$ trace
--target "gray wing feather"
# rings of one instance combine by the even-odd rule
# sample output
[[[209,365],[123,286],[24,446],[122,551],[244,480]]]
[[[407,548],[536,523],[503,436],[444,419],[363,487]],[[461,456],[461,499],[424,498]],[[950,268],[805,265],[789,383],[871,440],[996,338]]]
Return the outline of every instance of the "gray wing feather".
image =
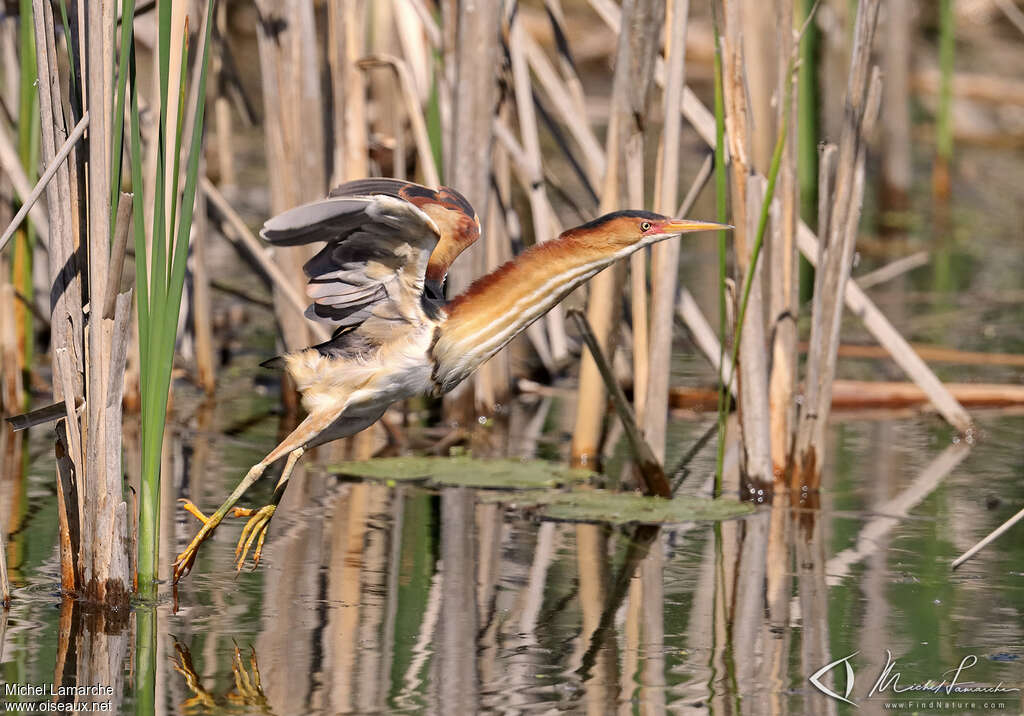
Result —
[[[323,241],[327,244],[303,266],[309,281],[306,293],[315,301],[306,311],[306,317],[340,327],[357,326],[372,318],[388,321],[410,319],[409,308],[419,304],[427,262],[439,238],[438,228],[421,210],[396,195],[400,182],[389,183],[376,180],[345,184],[337,190],[346,193],[291,209],[267,221],[260,234],[273,245],[290,246]]]

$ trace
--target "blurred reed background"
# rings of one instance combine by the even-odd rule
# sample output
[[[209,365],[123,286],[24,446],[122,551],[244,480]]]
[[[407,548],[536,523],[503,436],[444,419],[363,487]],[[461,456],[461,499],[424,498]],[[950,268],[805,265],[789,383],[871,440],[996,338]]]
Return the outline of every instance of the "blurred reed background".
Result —
[[[22,0],[0,14],[3,116],[0,120],[0,226],[11,226],[0,243],[0,398],[6,416],[56,400],[64,403],[56,444],[61,511],[64,589],[100,601],[123,601],[135,587],[148,594],[157,572],[160,455],[171,380],[192,380],[211,396],[224,387],[225,317],[213,310],[214,296],[229,294],[259,311],[271,306],[281,347],[294,350],[326,337],[323,328],[304,319],[304,247],[269,250],[256,239],[252,228],[276,212],[321,197],[336,183],[365,176],[391,176],[460,189],[477,209],[486,236],[452,267],[447,289],[450,297],[524,248],[607,211],[628,207],[721,218],[736,226],[719,244],[719,277],[693,291],[678,284],[679,268],[692,248],[670,241],[604,272],[568,301],[585,310],[601,351],[611,358],[652,454],[663,460],[669,402],[687,399],[671,379],[672,354],[685,334],[705,353],[719,381],[718,472],[738,463],[742,495],[763,501],[773,490],[814,491],[827,455],[823,432],[830,407],[842,316],[848,307],[958,433],[970,432],[972,419],[850,276],[864,198],[888,208],[904,206],[909,187],[910,106],[934,113],[935,192],[948,196],[954,137],[972,134],[952,110],[955,98],[1020,103],[1020,86],[1009,78],[970,82],[955,74],[953,46],[960,23],[982,26],[1015,16],[1013,3],[809,0],[691,3],[686,0],[555,0],[474,4],[445,0],[230,2]],[[597,468],[620,430],[595,363],[559,307],[443,402],[442,418],[479,456],[506,451],[474,426],[502,415],[511,394],[570,386],[576,390],[576,416],[566,459]],[[340,452],[365,459],[391,441],[408,410],[396,408],[378,425],[347,441]],[[121,451],[122,403],[129,423],[141,407],[142,471],[128,465],[132,492],[126,489]],[[235,272],[252,272],[270,292],[268,298],[239,286]],[[132,583],[134,525],[139,524],[138,586]],[[294,390],[285,384],[280,395],[292,416],[299,410]],[[867,178],[866,164],[881,155],[882,179]],[[223,238],[238,258],[216,264]],[[919,58],[907,50],[922,36],[931,43]],[[1020,126],[992,141],[1020,141]],[[734,394],[738,421],[726,420]]]

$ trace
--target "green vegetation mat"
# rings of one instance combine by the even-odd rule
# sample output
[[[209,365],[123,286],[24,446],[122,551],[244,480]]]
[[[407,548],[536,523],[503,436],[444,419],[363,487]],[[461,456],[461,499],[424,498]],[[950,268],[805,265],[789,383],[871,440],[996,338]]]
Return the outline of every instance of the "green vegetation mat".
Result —
[[[471,487],[495,491],[479,495],[482,502],[499,503],[549,519],[565,521],[604,522],[615,524],[659,524],[728,519],[754,512],[752,505],[734,500],[679,496],[669,500],[635,494],[593,489],[582,485],[593,473],[538,460],[478,459],[467,457],[419,457],[411,456],[340,463],[329,468],[334,474],[395,484],[413,482],[432,487]],[[573,486],[577,488],[569,491],[557,489]]]

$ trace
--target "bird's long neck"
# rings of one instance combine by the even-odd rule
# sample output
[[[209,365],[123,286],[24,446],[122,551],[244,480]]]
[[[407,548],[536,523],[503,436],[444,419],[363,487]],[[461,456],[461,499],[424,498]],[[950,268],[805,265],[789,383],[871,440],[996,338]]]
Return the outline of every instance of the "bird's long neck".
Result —
[[[513,260],[478,280],[446,306],[447,317],[440,323],[432,354],[435,361],[434,378],[443,391],[449,390],[467,377],[517,335],[568,295],[575,288],[618,259],[630,253],[640,246],[616,249],[601,241],[583,240],[570,231],[558,238],[532,247]]]

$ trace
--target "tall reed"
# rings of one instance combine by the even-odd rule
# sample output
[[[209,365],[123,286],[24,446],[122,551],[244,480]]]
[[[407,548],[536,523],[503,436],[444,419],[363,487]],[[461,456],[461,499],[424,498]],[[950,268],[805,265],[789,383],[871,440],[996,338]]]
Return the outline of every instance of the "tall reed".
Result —
[[[953,151],[952,100],[952,86],[955,50],[955,17],[953,9],[953,0],[939,0],[939,49],[940,77],[939,100],[936,121],[936,161],[933,182],[934,191],[938,197],[947,197],[950,192],[949,166]]]
[[[20,26],[20,72],[18,114],[18,155],[28,180],[34,183],[38,174],[37,168],[39,160],[39,111],[37,103],[35,45],[31,23],[24,20],[31,17],[31,0],[20,0],[21,21]],[[37,234],[30,223],[18,232],[15,241],[12,260],[12,284],[23,300],[14,302],[14,312],[21,372],[26,376],[32,365],[34,350],[34,322],[30,306],[33,299],[33,257]]]
[[[142,466],[139,524],[138,586],[141,597],[155,596],[158,561],[160,488],[160,462],[171,373],[201,152],[210,35],[215,1],[210,0],[206,9],[196,101],[184,177],[180,177],[179,168],[185,122],[186,83],[188,62],[188,19],[183,28],[173,27],[170,2],[159,4],[157,49],[159,68],[158,102],[160,119],[155,149],[157,170],[146,200],[153,202],[152,252],[147,249],[143,201],[134,202],[134,226],[141,376]],[[133,58],[131,65],[132,86],[130,112],[131,172],[137,194],[143,187],[143,175],[138,93]],[[171,69],[172,31],[182,34],[181,66]],[[127,28],[122,33],[122,52],[131,52],[131,33]],[[134,0],[123,0],[123,17],[131,17],[134,12]],[[172,76],[176,83],[176,106],[169,107]]]
[[[717,10],[717,5],[712,3],[714,50],[714,106],[715,128],[714,166],[715,178],[717,219],[719,223],[726,223],[728,218],[727,170],[724,139],[725,133],[725,116],[722,69],[721,41]],[[718,285],[719,333],[721,340],[718,365],[722,367],[725,356],[725,338],[727,330],[727,287],[726,283],[727,269],[727,231],[718,231]],[[720,384],[718,399],[718,434],[714,496],[720,496],[722,489],[722,478],[725,448],[725,433],[729,394],[728,388],[724,380]]]

